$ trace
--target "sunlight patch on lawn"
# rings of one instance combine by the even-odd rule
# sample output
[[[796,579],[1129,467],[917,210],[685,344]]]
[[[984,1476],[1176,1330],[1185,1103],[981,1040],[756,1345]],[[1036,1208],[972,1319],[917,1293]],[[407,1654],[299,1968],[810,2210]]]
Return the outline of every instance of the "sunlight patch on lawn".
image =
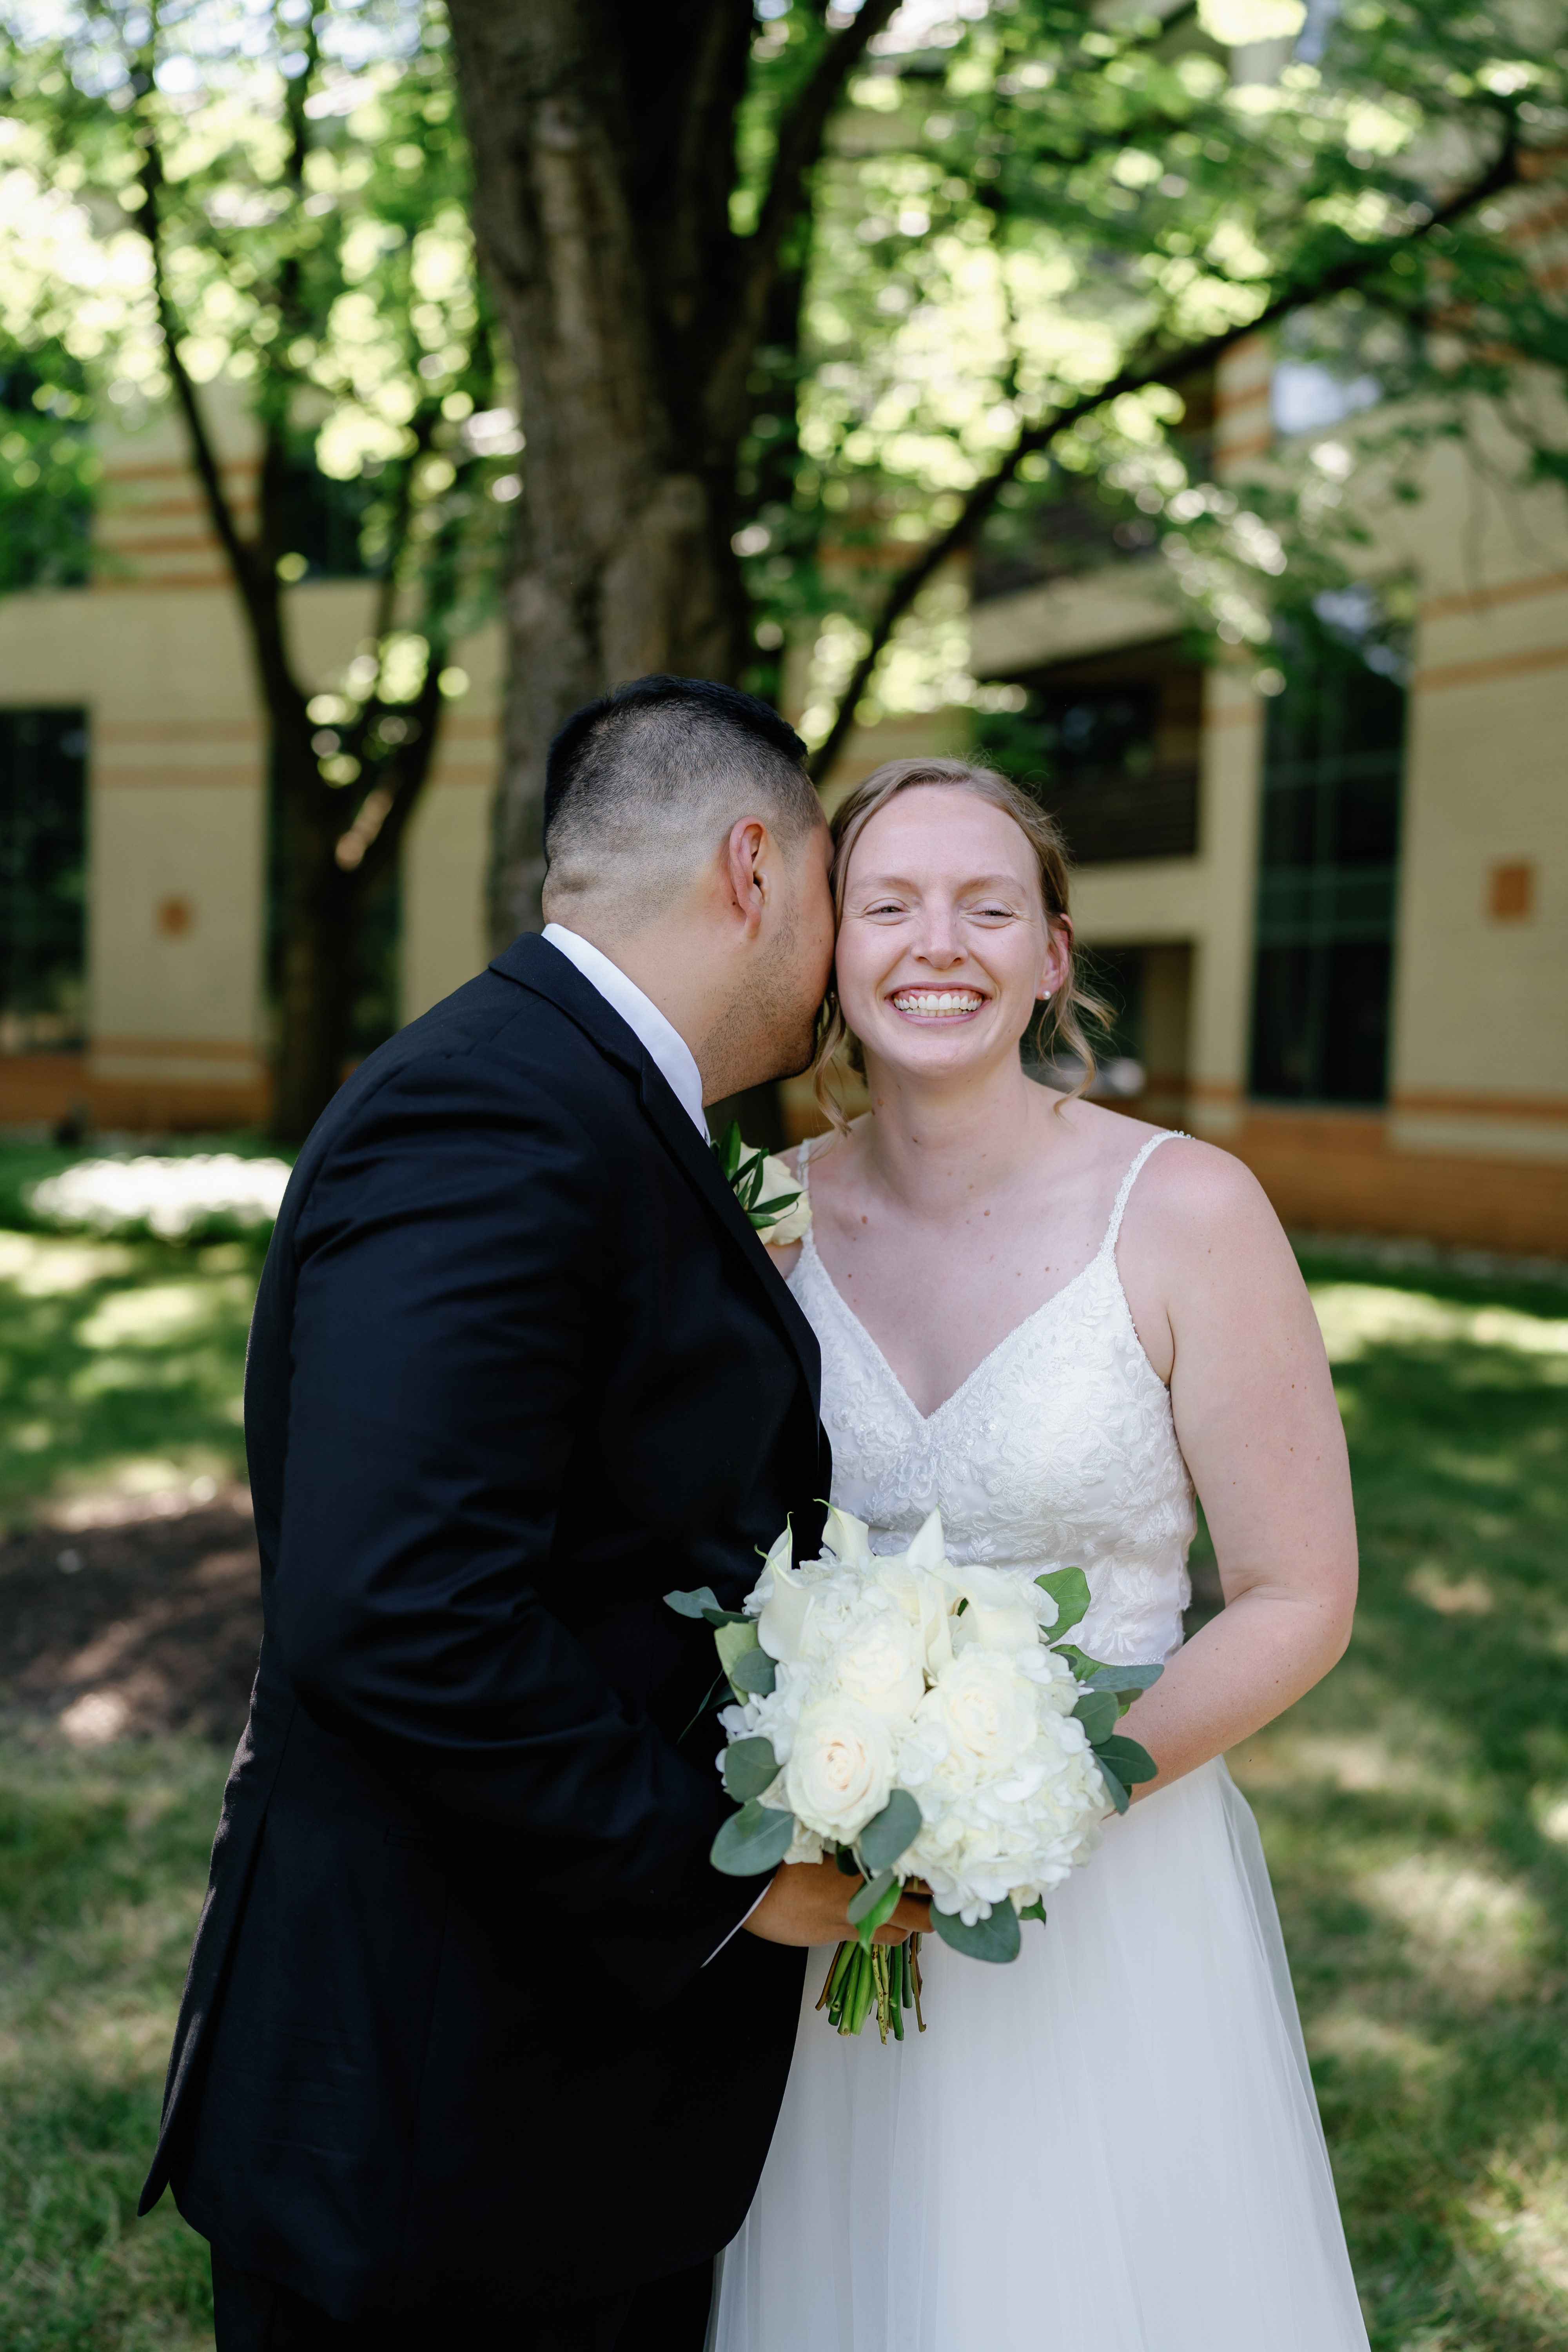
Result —
[[[1558,2157],[1531,2167],[1510,2152],[1502,2154],[1492,2168],[1490,2190],[1469,2206],[1472,2213],[1486,2228],[1512,2280],[1540,2315],[1568,2322],[1568,2166]]]
[[[1477,1574],[1452,1580],[1436,1562],[1423,1561],[1405,1577],[1405,1590],[1443,1616],[1478,1616],[1489,1614],[1494,1607],[1493,1589]]]
[[[1359,1360],[1370,1347],[1395,1344],[1469,1342],[1479,1346],[1500,1348],[1533,1357],[1568,1356],[1568,1318],[1546,1318],[1496,1306],[1467,1306],[1420,1293],[1355,1282],[1316,1282],[1310,1292],[1331,1363],[1348,1363]]]
[[[1396,2026],[1359,2008],[1342,2007],[1330,2011],[1313,2022],[1308,2042],[1313,2056],[1331,2056],[1348,2065],[1393,2073],[1406,2093],[1429,2095],[1451,2062],[1443,2048],[1408,2027]]]
[[[162,1349],[175,1339],[186,1339],[219,1319],[226,1307],[247,1301],[248,1286],[243,1276],[154,1284],[111,1294],[77,1326],[76,1336],[81,1345],[99,1351],[121,1347]]]
[[[1520,1885],[1467,1862],[1419,1852],[1366,1875],[1358,1889],[1372,1906],[1406,1931],[1421,1970],[1439,1980],[1439,1988],[1470,1998],[1519,1997],[1531,1982],[1544,1924],[1541,1905]]]
[[[36,1299],[69,1295],[100,1282],[121,1277],[134,1270],[133,1252],[120,1244],[89,1244],[75,1241],[55,1241],[11,1232],[0,1233],[0,1280],[11,1284],[22,1297]]]

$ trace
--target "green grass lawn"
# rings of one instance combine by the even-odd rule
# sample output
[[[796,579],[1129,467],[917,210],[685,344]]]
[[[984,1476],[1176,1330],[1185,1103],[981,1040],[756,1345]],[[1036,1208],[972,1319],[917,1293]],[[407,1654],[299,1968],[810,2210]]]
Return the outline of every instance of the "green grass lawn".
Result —
[[[1364,1594],[1350,1656],[1325,1685],[1231,1759],[1263,1822],[1375,2352],[1560,2352],[1568,2339],[1568,1289],[1316,1259],[1308,1261],[1351,1438],[1363,1541]],[[165,2203],[149,2224],[130,2218],[155,2125],[162,2074],[225,1763],[191,1740],[125,1742],[83,1759],[40,1727],[0,1735],[0,2345],[14,2352],[176,2352],[208,2340],[205,2251]],[[0,1507],[19,1519],[50,1489],[238,1466],[237,1393],[255,1246],[121,1247],[0,1234]]]

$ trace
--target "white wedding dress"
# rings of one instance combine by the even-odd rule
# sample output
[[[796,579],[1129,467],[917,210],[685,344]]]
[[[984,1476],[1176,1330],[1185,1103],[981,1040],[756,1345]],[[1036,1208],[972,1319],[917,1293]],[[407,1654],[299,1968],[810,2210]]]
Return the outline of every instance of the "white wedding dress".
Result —
[[[811,1953],[792,2074],[765,2169],[746,2224],[725,2253],[711,2337],[717,2352],[1367,2352],[1266,1864],[1251,1812],[1218,1759],[1110,1821],[1092,1861],[1047,1899],[1048,1927],[1026,1924],[1020,1958],[999,1968],[964,1959],[929,1937],[922,1947],[926,2033],[881,2046],[872,2020],[858,2041],[837,2036],[814,2010],[830,1952]],[[1115,1244],[1129,1192],[1157,1136],[1127,1170],[1099,1255],[1006,1338],[934,1413],[922,1417],[829,1279],[808,1234],[791,1281],[822,1345],[824,1418],[834,1447],[834,1501],[870,1524],[876,1549],[900,1549],[939,1504],[952,1557],[1034,1574],[1071,1564],[1086,1570],[1094,1606],[1072,1639],[1102,1661],[1165,1660],[1180,1644],[1194,1511],[1166,1391],[1140,1345],[1116,1267]]]

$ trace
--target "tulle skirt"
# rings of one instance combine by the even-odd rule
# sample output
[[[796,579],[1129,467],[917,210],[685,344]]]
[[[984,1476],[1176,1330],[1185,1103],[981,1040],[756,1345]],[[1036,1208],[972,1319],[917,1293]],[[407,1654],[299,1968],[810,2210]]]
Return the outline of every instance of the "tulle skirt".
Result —
[[[1002,1968],[964,1960],[931,1937],[923,1945],[925,2034],[881,2046],[872,2019],[860,2040],[840,2039],[813,2010],[830,1953],[811,1954],[793,2071],[767,2164],[746,2224],[725,2253],[710,2342],[718,2352],[1367,2352],[1265,1860],[1251,1812],[1218,1759],[1110,1822],[1091,1863],[1047,1899],[1048,1927],[1026,1923],[1020,1958]]]

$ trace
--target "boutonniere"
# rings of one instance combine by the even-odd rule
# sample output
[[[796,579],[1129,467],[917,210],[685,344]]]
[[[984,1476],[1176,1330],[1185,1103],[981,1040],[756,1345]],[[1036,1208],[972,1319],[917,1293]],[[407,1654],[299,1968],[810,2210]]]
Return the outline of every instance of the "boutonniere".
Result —
[[[725,1176],[753,1228],[771,1246],[782,1245],[802,1240],[811,1222],[809,1201],[804,1191],[796,1187],[784,1160],[760,1149],[752,1150],[743,1143],[737,1122],[731,1121],[721,1138],[711,1143]]]

